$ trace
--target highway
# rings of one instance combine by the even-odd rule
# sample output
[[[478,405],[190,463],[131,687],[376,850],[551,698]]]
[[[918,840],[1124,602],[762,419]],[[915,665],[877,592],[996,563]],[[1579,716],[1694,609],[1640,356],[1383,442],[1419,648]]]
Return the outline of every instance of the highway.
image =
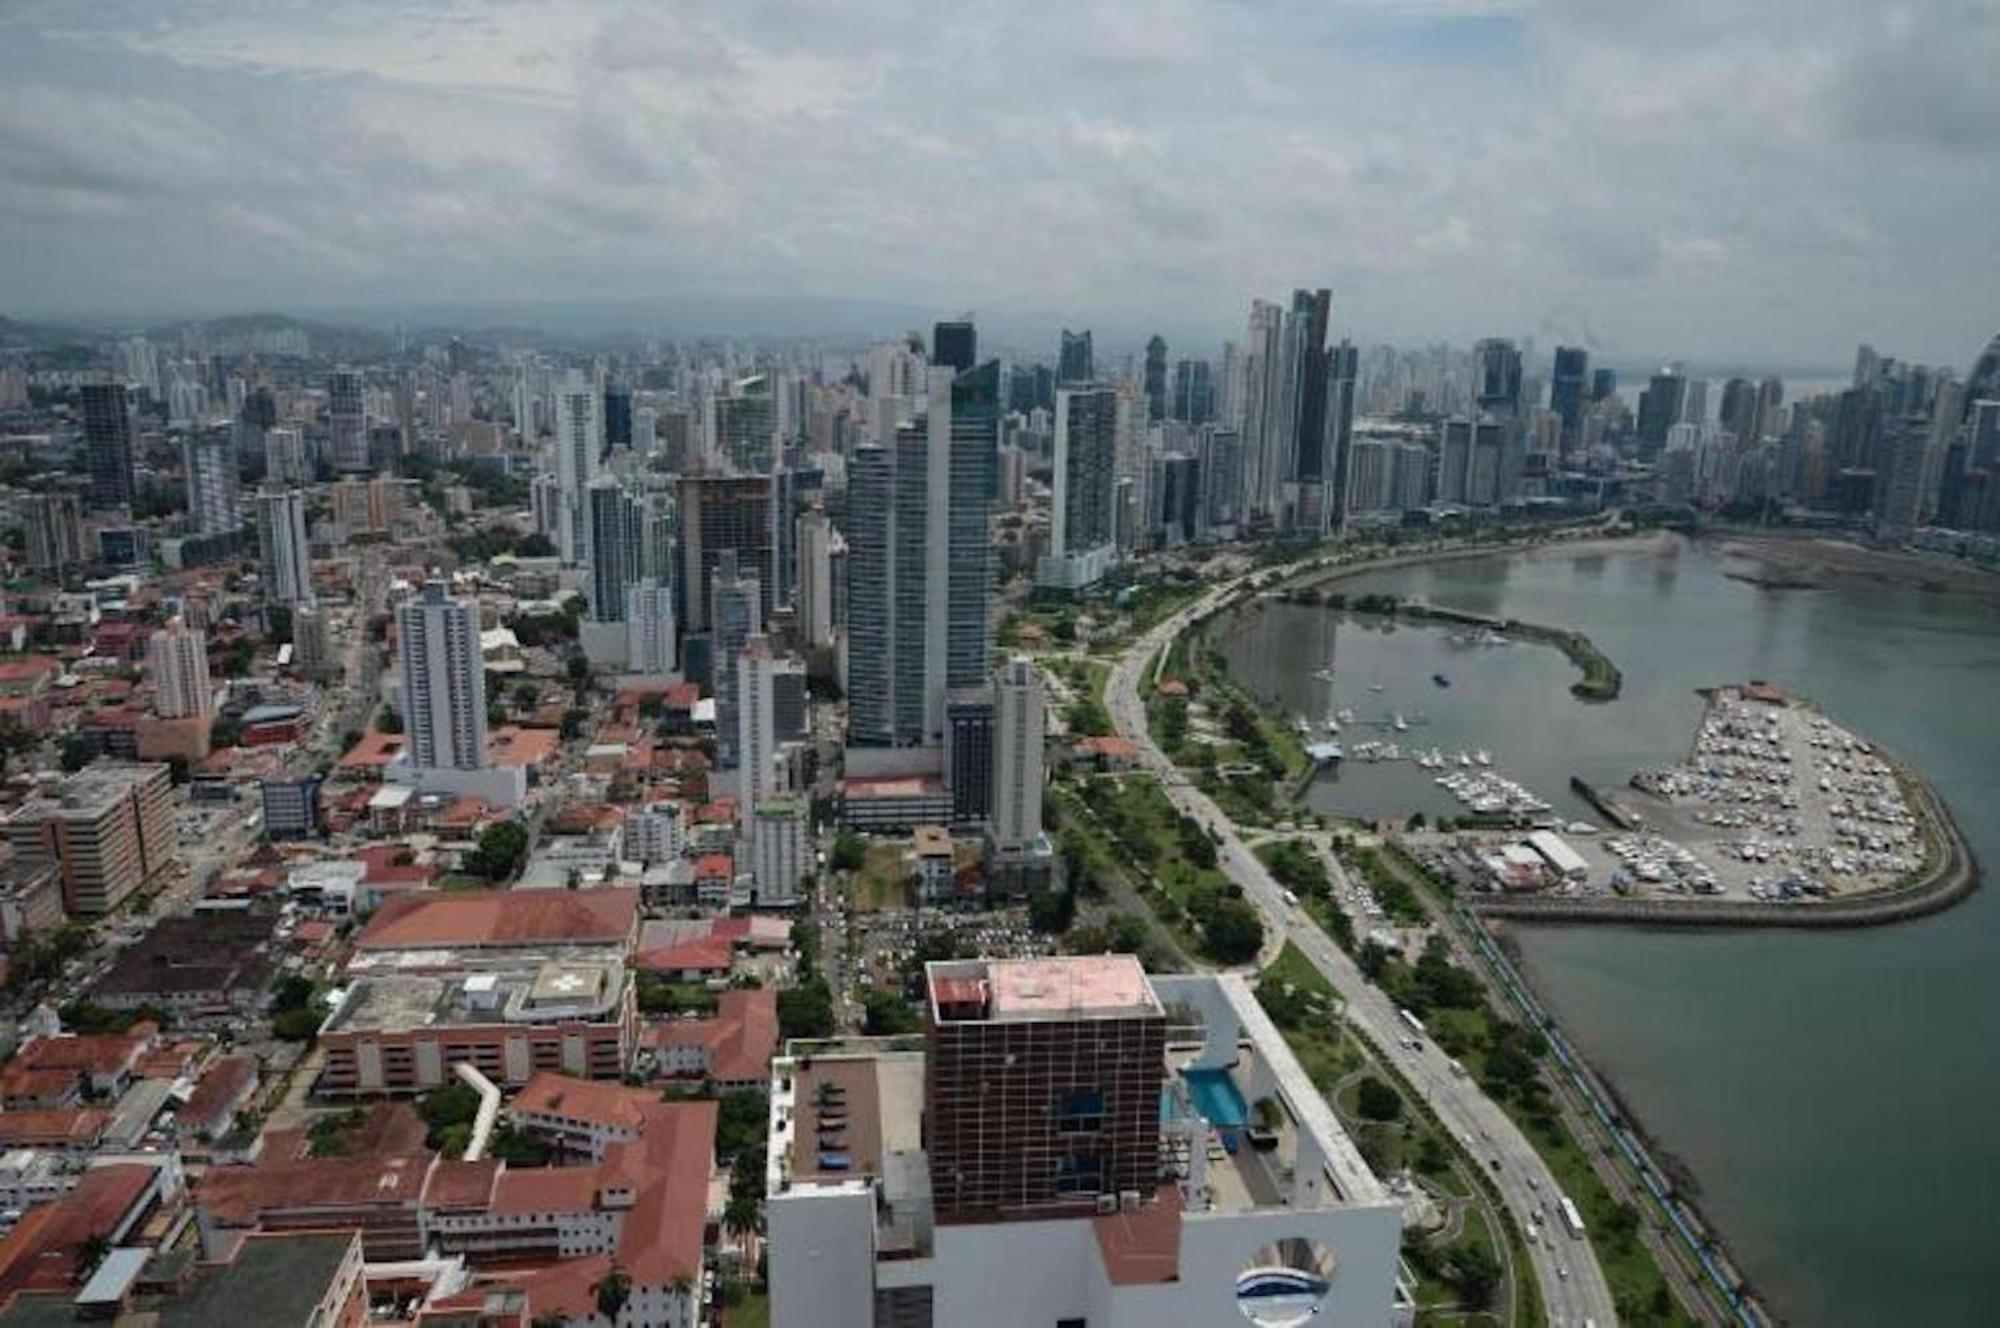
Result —
[[[1232,581],[1146,632],[1118,660],[1107,683],[1107,706],[1118,732],[1138,744],[1143,765],[1153,773],[1178,810],[1207,826],[1218,836],[1219,865],[1262,911],[1268,926],[1293,941],[1347,1002],[1347,1018],[1425,1099],[1434,1113],[1484,1169],[1525,1234],[1533,1219],[1541,1222],[1543,1237],[1527,1246],[1550,1324],[1560,1328],[1615,1324],[1618,1320],[1608,1286],[1588,1241],[1567,1236],[1556,1213],[1554,1176],[1517,1127],[1473,1082],[1454,1073],[1447,1057],[1425,1038],[1413,1050],[1403,1042],[1410,1032],[1387,995],[1367,981],[1353,963],[1310,918],[1284,904],[1283,890],[1240,837],[1233,822],[1170,763],[1149,736],[1140,689],[1149,661],[1191,623],[1211,610],[1238,587]]]

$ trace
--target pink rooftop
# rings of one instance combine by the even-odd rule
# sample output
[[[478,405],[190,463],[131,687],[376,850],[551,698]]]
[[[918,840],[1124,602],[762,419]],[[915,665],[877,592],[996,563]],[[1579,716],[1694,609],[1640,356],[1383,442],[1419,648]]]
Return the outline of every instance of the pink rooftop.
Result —
[[[984,965],[990,992],[989,1018],[996,1020],[1095,1017],[1161,1013],[1161,1008],[1138,960],[1130,955],[1086,955],[986,961]]]

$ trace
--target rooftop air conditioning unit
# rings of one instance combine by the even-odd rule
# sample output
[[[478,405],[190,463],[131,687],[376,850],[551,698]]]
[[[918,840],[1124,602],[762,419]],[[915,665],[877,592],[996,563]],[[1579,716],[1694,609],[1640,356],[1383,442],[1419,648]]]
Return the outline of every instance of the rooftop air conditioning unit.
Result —
[[[1114,1193],[1105,1193],[1097,1196],[1097,1210],[1101,1215],[1118,1212],[1119,1201],[1118,1196]]]
[[[1141,1206],[1141,1192],[1134,1190],[1126,1190],[1119,1193],[1120,1207],[1125,1211],[1135,1211]]]

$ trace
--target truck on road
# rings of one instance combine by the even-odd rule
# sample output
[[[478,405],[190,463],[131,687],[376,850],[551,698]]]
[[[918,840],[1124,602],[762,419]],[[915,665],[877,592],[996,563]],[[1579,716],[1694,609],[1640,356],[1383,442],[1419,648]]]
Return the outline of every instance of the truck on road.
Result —
[[[1564,1225],[1571,1237],[1579,1241],[1584,1238],[1585,1228],[1579,1212],[1573,1201],[1566,1195],[1560,1195],[1558,1201],[1558,1208]]]

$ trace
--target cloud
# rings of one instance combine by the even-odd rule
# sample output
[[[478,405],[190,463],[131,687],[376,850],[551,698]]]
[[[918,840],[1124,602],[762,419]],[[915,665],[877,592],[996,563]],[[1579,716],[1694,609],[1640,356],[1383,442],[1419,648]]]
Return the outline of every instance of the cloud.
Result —
[[[967,307],[1097,325],[1105,344],[1163,327],[1179,348],[1239,334],[1249,298],[1331,284],[1342,332],[1363,340],[1533,334],[1539,325],[1585,326],[1609,354],[1842,361],[1861,338],[1908,356],[1956,361],[2000,319],[2000,177],[1989,166],[2000,127],[2000,20],[1983,0],[1883,9],[1873,0],[1677,0],[1472,0],[1243,4],[1118,0],[944,8],[894,0],[679,0],[670,6],[579,0],[318,0],[281,7],[252,0],[192,0],[165,17],[146,0],[17,0],[0,13],[0,292],[24,311],[105,310],[142,298],[172,311],[202,311],[245,290],[387,310],[502,292],[512,301],[814,299]]]

